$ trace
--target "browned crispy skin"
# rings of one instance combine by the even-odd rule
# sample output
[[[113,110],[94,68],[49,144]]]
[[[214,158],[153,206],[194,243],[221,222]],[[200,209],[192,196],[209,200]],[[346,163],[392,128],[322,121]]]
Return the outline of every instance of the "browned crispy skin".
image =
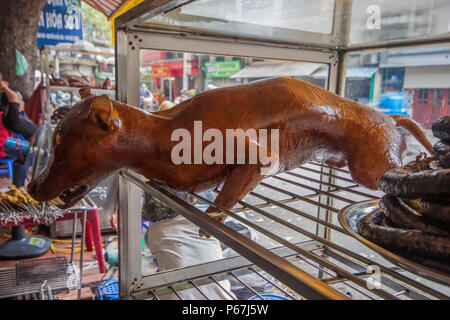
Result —
[[[385,217],[382,211],[376,211],[368,215],[359,221],[358,225],[358,229],[361,235],[370,240],[380,245],[404,254],[414,256],[421,256],[431,258],[437,258],[441,261],[449,261],[450,257],[450,238],[448,234],[444,235],[438,235],[427,233],[423,231],[414,229],[402,229],[381,224]]]
[[[433,146],[433,155],[443,155],[447,153],[450,153],[450,142],[443,140],[438,140]]]
[[[441,116],[433,122],[432,127],[432,131],[434,136],[438,138],[444,139],[450,141],[450,116]]]
[[[432,148],[431,144],[426,137],[424,132],[419,128],[415,122],[411,121],[412,120],[408,117],[404,115],[391,115],[395,122],[397,127],[401,127],[405,129],[410,133],[420,142],[421,142],[427,151],[431,152]]]
[[[438,157],[438,161],[440,166],[447,169],[450,169],[450,152],[447,152],[447,153]]]
[[[65,76],[68,78],[69,85],[73,87],[80,87],[91,86],[91,83],[83,77],[68,74],[68,75]]]
[[[67,82],[61,79],[56,78],[52,73],[49,77],[50,85],[57,86],[66,86],[68,85]]]
[[[74,75],[67,74],[66,77],[67,77],[69,81],[73,81],[87,84],[87,85],[91,83],[83,77],[78,76]]]
[[[425,216],[429,217],[438,223],[435,224],[439,225],[439,224],[446,228],[446,230],[450,230],[450,199],[443,199],[440,201],[423,201],[425,200],[420,201],[420,212]]]
[[[279,159],[279,168],[273,174],[294,168],[312,159],[336,166],[348,165],[352,178],[360,184],[372,189],[377,189],[380,178],[385,172],[402,164],[402,155],[406,147],[403,136],[397,129],[397,124],[409,128],[430,153],[432,147],[415,123],[405,118],[394,119],[373,109],[343,98],[312,84],[291,78],[275,78],[231,87],[216,89],[201,93],[170,109],[150,114],[131,106],[102,97],[87,97],[72,108],[58,125],[54,133],[54,146],[49,167],[27,187],[31,195],[42,202],[53,199],[70,187],[82,185],[89,191],[102,179],[120,169],[128,168],[179,191],[202,191],[225,183],[215,203],[229,210],[265,177],[260,172],[261,164],[174,164],[171,159],[171,149],[180,142],[171,140],[171,134],[175,129],[184,128],[193,136],[194,121],[202,121],[203,132],[211,128],[218,129],[225,138],[227,129],[279,129],[279,154],[269,148],[268,152]],[[82,193],[67,199],[65,207],[73,205]],[[247,146],[252,143],[259,145],[257,141],[247,141]],[[204,149],[210,142],[203,142]]]
[[[429,199],[433,199],[437,200],[450,198],[450,169],[433,170],[428,167],[429,163],[435,159],[430,157],[423,160],[410,162],[405,166],[393,169],[387,172],[382,177],[379,185],[381,190],[390,195],[402,198],[417,199],[415,198]]]
[[[450,167],[450,141],[441,139],[443,140],[441,140],[437,141],[433,146],[433,154],[437,159],[439,163],[439,165],[443,168],[449,169]]]
[[[436,226],[432,223],[432,220],[428,219],[412,208],[407,205],[400,199],[387,195],[382,197],[380,203],[380,207],[388,218],[397,226],[401,228],[411,229],[415,229],[434,234],[446,234],[447,232],[443,229]]]

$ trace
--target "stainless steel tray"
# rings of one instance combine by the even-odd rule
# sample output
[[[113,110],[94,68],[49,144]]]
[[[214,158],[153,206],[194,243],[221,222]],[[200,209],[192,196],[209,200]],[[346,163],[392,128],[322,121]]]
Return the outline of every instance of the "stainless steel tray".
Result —
[[[379,200],[370,200],[350,205],[339,211],[339,221],[343,228],[352,236],[371,249],[375,251],[391,262],[411,272],[419,275],[430,280],[449,285],[450,283],[450,275],[445,274],[402,257],[394,253],[383,248],[360,235],[357,226],[359,220],[378,209]]]

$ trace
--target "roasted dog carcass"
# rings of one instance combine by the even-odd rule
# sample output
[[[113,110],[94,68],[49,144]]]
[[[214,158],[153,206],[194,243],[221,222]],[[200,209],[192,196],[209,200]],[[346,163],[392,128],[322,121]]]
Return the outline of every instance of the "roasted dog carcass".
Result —
[[[56,78],[53,73],[49,75],[49,79],[50,85],[55,86],[68,86],[67,82],[61,79]]]
[[[72,87],[80,87],[91,86],[91,82],[84,78],[79,76],[67,74],[66,77],[68,78],[69,84]]]
[[[411,132],[428,151],[432,152],[432,146],[418,126],[411,119],[401,116],[389,116],[350,100],[343,98],[310,83],[290,78],[275,78],[231,87],[216,89],[201,93],[167,110],[152,113],[148,113],[129,105],[110,100],[105,96],[96,97],[84,92],[84,99],[72,108],[58,125],[54,132],[52,153],[49,165],[42,175],[28,185],[28,189],[31,195],[41,202],[59,197],[64,203],[62,207],[71,207],[97,184],[100,180],[122,168],[128,168],[179,191],[200,191],[213,188],[224,183],[215,201],[217,205],[230,209],[264,178],[260,171],[266,164],[235,161],[231,164],[226,161],[227,151],[224,142],[221,160],[213,163],[195,162],[196,143],[191,144],[191,163],[175,163],[171,157],[173,149],[180,141],[173,138],[173,134],[178,128],[194,137],[195,122],[201,122],[203,133],[211,128],[225,137],[228,129],[257,130],[268,129],[267,142],[278,132],[278,149],[271,143],[263,144],[260,137],[244,139],[246,146],[262,150],[279,164],[265,175],[274,174],[294,168],[312,159],[324,162],[329,165],[340,167],[347,165],[354,180],[365,187],[377,189],[380,178],[387,171],[402,165],[402,155],[406,148],[405,139],[396,127],[402,126]],[[212,137],[203,140],[200,150],[205,150],[211,143]],[[212,207],[207,212],[215,211]]]

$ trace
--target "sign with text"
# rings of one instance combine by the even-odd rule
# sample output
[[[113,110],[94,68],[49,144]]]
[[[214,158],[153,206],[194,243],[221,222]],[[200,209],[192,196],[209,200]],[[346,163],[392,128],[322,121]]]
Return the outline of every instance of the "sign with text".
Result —
[[[158,65],[156,66],[152,66],[152,77],[155,78],[167,77],[171,75],[170,73],[169,66],[167,65]]]
[[[45,45],[55,45],[61,42],[65,42],[74,43],[75,41],[83,39],[81,0],[47,0],[40,16],[38,33],[37,37],[38,41],[38,48],[40,49]]]
[[[240,61],[238,60],[234,60],[230,61],[223,61],[211,63],[212,62],[206,62],[205,65],[206,73],[206,77],[211,78],[227,78],[239,71],[241,68]]]

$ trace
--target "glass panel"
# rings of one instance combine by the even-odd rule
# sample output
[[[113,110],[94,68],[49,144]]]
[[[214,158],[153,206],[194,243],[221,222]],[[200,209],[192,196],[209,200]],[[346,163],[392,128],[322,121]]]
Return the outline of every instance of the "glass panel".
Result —
[[[389,51],[367,54],[349,55],[346,76],[345,96],[353,100],[373,106],[388,114],[404,114],[411,117],[422,126],[433,145],[438,139],[432,135],[431,126],[434,120],[443,115],[450,115],[450,47],[441,47],[432,48],[417,48],[405,50]],[[413,160],[418,153],[424,149],[408,133],[408,149],[407,158],[404,162]],[[364,70],[372,70],[364,76]]]
[[[322,87],[327,85],[328,65],[321,64],[300,62],[224,56],[215,56],[185,52],[172,52],[152,50],[141,50],[141,107],[151,112],[169,108],[197,94],[212,89],[247,83],[265,78],[281,76],[288,76],[313,83]],[[261,245],[269,249],[280,246],[280,244],[232,219],[227,219],[225,224],[251,238]],[[291,241],[296,242],[307,240],[308,238],[283,226],[275,227],[270,226],[276,234],[282,234]],[[290,196],[262,187],[257,187],[258,193],[285,202]],[[291,223],[297,223],[311,232],[316,232],[316,223],[307,219],[298,219]],[[256,223],[261,223],[263,217],[254,212],[240,210],[239,214]],[[203,211],[208,205],[195,200],[191,196],[184,197],[185,193],[177,194]],[[264,201],[256,197],[248,196],[244,200],[251,205],[261,205]],[[222,254],[224,258],[236,255],[234,251],[222,245]],[[155,218],[155,212],[147,212],[144,205],[143,219],[150,220]],[[311,205],[304,208],[305,212],[315,216],[318,209]],[[212,201],[215,197],[216,193],[208,191],[200,195]],[[278,208],[277,215],[289,216],[290,212]],[[197,259],[184,266],[206,262]],[[144,274],[155,272],[150,268],[144,268]],[[271,183],[282,186],[280,182],[272,181]],[[299,201],[292,201],[293,205]],[[266,228],[270,222],[266,221]],[[293,186],[291,192],[297,187]]]
[[[164,25],[196,29],[218,33],[277,40],[291,41],[298,42],[298,31],[307,31],[325,34],[330,34],[332,30],[334,0],[322,0],[318,1],[304,0],[260,0],[256,1],[250,0],[199,0],[165,14],[153,18],[148,22]]]
[[[327,85],[328,66],[324,64],[252,58],[213,56],[203,54],[161,51],[153,50],[141,50],[141,73],[140,82],[150,91],[153,99],[151,104],[147,98],[141,96],[141,106],[150,111],[158,111],[161,103],[166,100],[172,103],[179,103],[195,92],[195,94],[211,89],[246,83],[266,78],[282,76],[288,76],[307,81],[323,87]]]
[[[431,130],[431,124],[438,117],[442,115],[450,115],[450,108],[449,104],[450,96],[450,48],[440,47],[431,49],[419,48],[404,50],[391,50],[367,54],[355,54],[347,56],[345,91],[345,97],[370,106],[387,114],[403,114],[411,117],[421,126],[433,146],[439,139],[434,137]],[[331,237],[334,242],[341,244],[345,243],[344,247],[349,248],[356,252],[377,262],[383,261],[380,256],[359,243],[354,239],[348,241],[341,233],[331,230]],[[419,153],[425,151],[423,146],[406,130],[400,129],[405,136],[407,145],[407,152],[402,164],[414,161]],[[408,273],[403,273],[408,277],[425,284],[437,290],[448,290],[437,284],[428,282],[416,275]],[[378,190],[377,195],[381,197],[385,194]],[[339,200],[333,203],[335,207],[340,205]],[[332,221],[338,224],[336,216],[334,216]],[[367,192],[366,188],[360,191]]]
[[[199,0],[167,13],[159,15],[146,22],[156,25],[178,29],[197,30],[208,32],[276,41],[309,44],[352,46],[385,41],[412,39],[419,39],[448,34],[450,30],[450,24],[448,18],[450,14],[450,0],[432,0],[428,1],[408,0],[387,1],[383,0],[352,0],[351,14],[342,11],[349,2],[342,0],[231,0]],[[336,33],[339,39],[332,39],[333,23],[334,16],[344,19],[343,26],[347,25],[345,19],[350,19],[348,35],[344,36],[338,29]],[[304,31],[312,33],[306,35]]]
[[[397,40],[412,38],[421,38],[440,35],[450,32],[450,26],[448,18],[450,14],[450,2],[447,0],[432,0],[428,1],[408,0],[387,1],[383,0],[359,0],[353,2],[351,17],[351,24],[349,42],[349,46],[371,42]]]

